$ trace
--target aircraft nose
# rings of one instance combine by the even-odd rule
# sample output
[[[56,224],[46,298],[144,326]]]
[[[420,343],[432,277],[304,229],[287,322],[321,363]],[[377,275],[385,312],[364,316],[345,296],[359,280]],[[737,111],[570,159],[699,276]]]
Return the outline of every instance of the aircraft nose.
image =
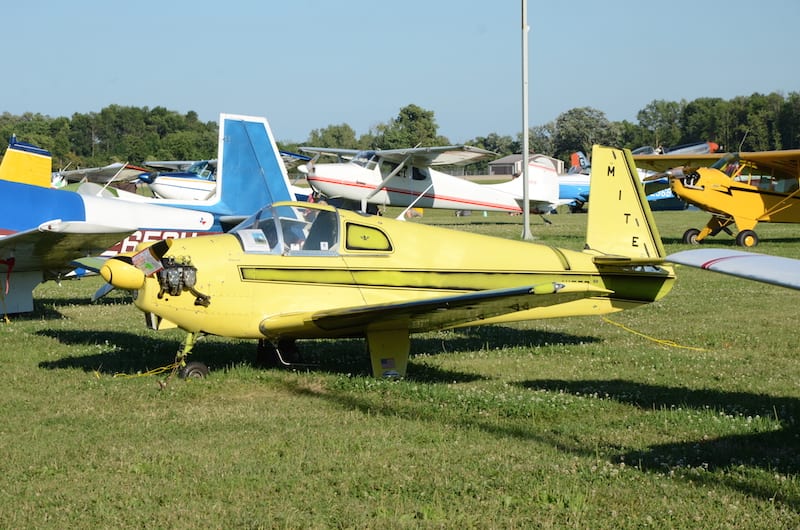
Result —
[[[144,284],[145,277],[143,272],[131,264],[116,258],[111,258],[101,267],[100,272],[101,276],[109,283],[117,288],[128,290],[133,290],[140,289]]]

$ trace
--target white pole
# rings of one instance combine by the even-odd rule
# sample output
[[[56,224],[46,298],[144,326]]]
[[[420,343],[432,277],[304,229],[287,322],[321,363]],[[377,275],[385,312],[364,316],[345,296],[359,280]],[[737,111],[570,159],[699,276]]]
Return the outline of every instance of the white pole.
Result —
[[[526,240],[534,239],[530,227],[529,192],[528,172],[529,168],[529,137],[528,114],[528,33],[529,29],[527,23],[527,0],[522,0],[522,129],[523,127],[522,166],[523,192],[523,231],[522,238]]]

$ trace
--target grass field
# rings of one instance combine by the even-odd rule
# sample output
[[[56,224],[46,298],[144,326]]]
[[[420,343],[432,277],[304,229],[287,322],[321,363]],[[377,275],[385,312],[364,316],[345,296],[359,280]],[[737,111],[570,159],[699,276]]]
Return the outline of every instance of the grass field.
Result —
[[[796,361],[799,292],[681,267],[675,289],[663,301],[613,316],[549,320],[421,335],[414,338],[408,377],[402,381],[375,380],[367,375],[367,358],[362,341],[316,341],[301,345],[305,358],[319,365],[312,370],[266,370],[253,367],[254,343],[207,337],[193,354],[213,369],[207,379],[186,381],[136,374],[171,362],[182,335],[176,331],[156,333],[145,329],[143,319],[124,293],[114,293],[94,306],[87,301],[100,279],[41,285],[36,291],[36,311],[0,325],[0,448],[0,528],[797,528],[800,524],[800,367]],[[426,212],[423,222],[514,238],[521,236],[521,218],[495,214],[457,218],[451,214]],[[551,215],[552,226],[533,216],[532,230],[539,242],[581,249],[586,215]],[[760,251],[800,258],[800,236],[795,225],[759,225]],[[679,242],[684,229],[704,225],[706,214],[689,211],[655,213],[668,253],[687,248]],[[715,246],[735,246],[731,237],[720,236]]]

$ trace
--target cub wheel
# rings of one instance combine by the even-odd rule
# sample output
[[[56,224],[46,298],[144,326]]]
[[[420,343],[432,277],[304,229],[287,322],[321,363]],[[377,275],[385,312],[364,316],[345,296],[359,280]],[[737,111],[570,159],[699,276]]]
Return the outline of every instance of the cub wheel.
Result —
[[[738,246],[747,247],[755,247],[758,243],[758,237],[754,231],[750,230],[742,230],[737,234],[736,238],[736,242]]]
[[[178,371],[178,376],[183,379],[187,379],[191,378],[198,379],[204,378],[208,375],[209,371],[208,367],[203,362],[189,362]]]
[[[700,234],[700,230],[693,228],[689,228],[683,235],[682,241],[686,244],[697,245],[700,243],[697,239],[698,235]]]

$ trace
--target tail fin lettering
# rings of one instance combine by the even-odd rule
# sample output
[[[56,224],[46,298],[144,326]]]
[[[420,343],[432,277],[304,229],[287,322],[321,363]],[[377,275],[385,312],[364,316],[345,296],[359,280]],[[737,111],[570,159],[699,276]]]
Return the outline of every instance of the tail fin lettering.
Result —
[[[665,255],[661,239],[641,183],[630,151],[594,145],[592,153],[591,170],[590,199],[586,243],[586,249],[598,253],[597,262],[607,260],[613,262],[624,261],[641,263],[660,262]]]
[[[0,163],[0,179],[15,182],[35,185],[47,188],[51,187],[52,169],[51,152],[31,144],[17,141],[15,136],[12,136],[7,149]]]

